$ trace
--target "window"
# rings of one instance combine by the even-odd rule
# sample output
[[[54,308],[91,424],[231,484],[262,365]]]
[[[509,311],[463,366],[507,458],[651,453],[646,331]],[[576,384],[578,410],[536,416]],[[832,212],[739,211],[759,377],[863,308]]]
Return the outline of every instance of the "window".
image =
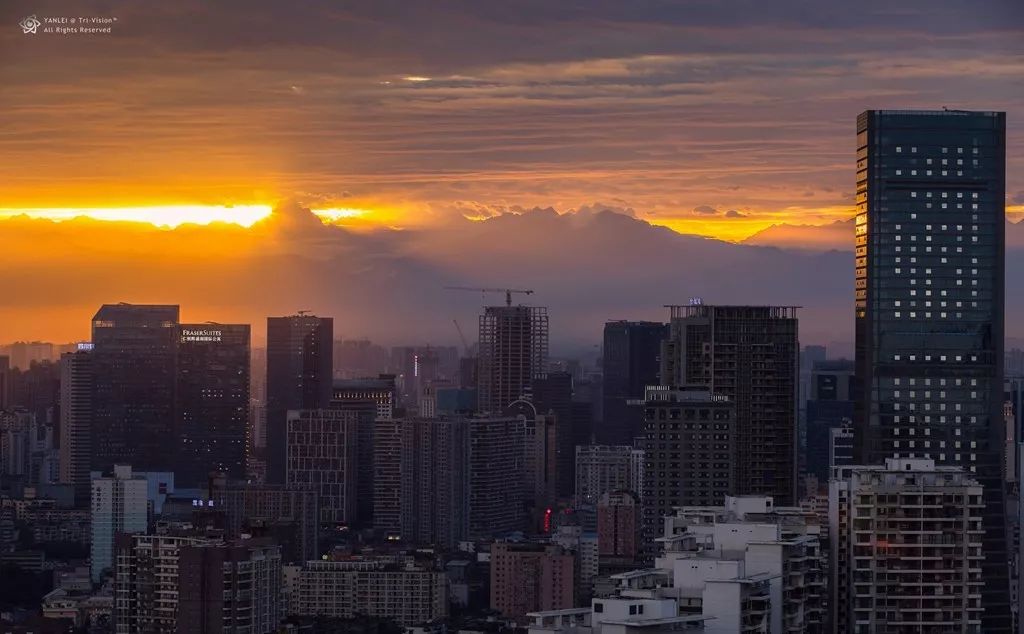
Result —
[[[595,613],[603,613],[603,603],[597,602],[595,602],[593,608]]]

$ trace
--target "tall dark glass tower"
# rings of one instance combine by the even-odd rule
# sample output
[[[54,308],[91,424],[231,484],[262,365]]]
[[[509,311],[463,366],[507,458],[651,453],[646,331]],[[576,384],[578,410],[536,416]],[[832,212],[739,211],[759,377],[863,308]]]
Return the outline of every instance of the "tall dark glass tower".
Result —
[[[187,487],[206,486],[210,471],[222,472],[232,479],[242,479],[245,473],[246,439],[249,425],[250,363],[250,325],[204,324],[182,324],[179,329],[177,430],[176,437],[180,444],[179,461],[175,471],[177,485]]]
[[[855,407],[858,463],[878,464],[890,456],[931,458],[941,465],[958,465],[972,472],[985,487],[983,632],[1006,632],[1011,630],[1003,477],[1003,384],[1005,169],[1005,113],[954,111],[880,111],[866,111],[857,118],[857,191],[855,297],[856,331],[856,372],[862,389]]]
[[[267,327],[267,479],[269,483],[283,484],[285,476],[287,411],[292,410],[327,408],[331,401],[333,363],[332,359],[333,319],[306,315],[294,315],[285,317],[269,317]]]
[[[108,470],[116,463],[129,464],[137,471],[174,471],[176,452],[169,450],[169,439],[173,439],[175,412],[175,379],[179,307],[175,305],[108,304],[101,307],[92,320],[93,364],[94,385],[91,451],[93,470]]]
[[[635,438],[643,433],[644,409],[642,405],[630,405],[627,401],[641,402],[645,397],[645,387],[660,384],[659,377],[661,346],[669,331],[665,324],[656,322],[611,321],[605,324],[603,342],[603,424],[596,434],[599,442],[609,444],[631,444]]]

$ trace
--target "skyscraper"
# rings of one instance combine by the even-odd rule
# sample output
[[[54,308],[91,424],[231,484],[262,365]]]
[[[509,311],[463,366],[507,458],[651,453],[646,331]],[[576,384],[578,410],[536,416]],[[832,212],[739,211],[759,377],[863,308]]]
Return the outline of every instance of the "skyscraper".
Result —
[[[87,349],[72,353],[65,353],[61,358],[60,456],[59,465],[61,483],[73,485],[75,506],[87,506],[90,499],[90,466],[93,407],[92,402],[93,378],[92,352]]]
[[[479,322],[478,393],[478,406],[481,413],[500,414],[511,403],[529,393],[533,378],[545,372],[548,358],[548,317],[546,307],[516,306],[487,306]]]
[[[300,314],[286,317],[269,317],[267,321],[267,481],[273,483],[283,483],[285,476],[286,424],[288,410],[327,408],[331,399],[333,319]]]
[[[180,325],[177,377],[177,393],[178,397],[176,439],[180,446],[178,463],[175,467],[176,482],[179,486],[190,487],[206,485],[210,471],[222,472],[232,479],[244,477],[246,464],[246,439],[249,427],[250,351],[250,327],[246,325],[205,324],[184,324]]]
[[[879,464],[889,457],[934,459],[937,465],[961,466],[976,476],[985,493],[983,624],[984,632],[1009,631],[1010,619],[1003,479],[1003,372],[1005,200],[1005,112],[877,110],[864,112],[857,118],[857,192],[855,288],[856,374],[863,388],[855,405],[858,464]]]
[[[172,471],[175,467],[176,453],[173,449],[176,391],[175,380],[179,307],[172,305],[134,305],[121,303],[103,305],[92,320],[94,386],[93,399],[92,468],[96,470],[108,470],[115,464],[130,464],[139,471]]]
[[[661,345],[668,332],[667,325],[657,322],[612,321],[605,323],[603,345],[603,424],[596,434],[599,442],[610,444],[631,444],[636,437],[642,434],[643,420],[643,406],[636,404],[629,404],[628,401],[641,401],[644,397],[646,386],[659,384]]]
[[[669,387],[702,386],[731,400],[735,406],[736,476],[737,494],[771,495],[779,506],[796,503],[797,392],[799,348],[796,308],[788,306],[713,306],[694,301],[691,305],[671,306],[670,334],[663,347],[661,383]]]

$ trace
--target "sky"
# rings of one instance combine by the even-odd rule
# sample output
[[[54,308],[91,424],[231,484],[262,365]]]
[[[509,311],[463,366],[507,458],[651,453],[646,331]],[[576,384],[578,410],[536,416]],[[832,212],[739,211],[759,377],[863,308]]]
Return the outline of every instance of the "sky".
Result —
[[[296,256],[357,270],[367,262],[335,261],[344,249],[357,249],[364,258],[435,266],[444,249],[468,249],[453,240],[535,209],[565,214],[566,286],[590,287],[602,273],[570,264],[590,258],[581,228],[596,210],[611,210],[647,231],[654,226],[725,241],[722,257],[735,258],[743,242],[793,250],[831,248],[852,213],[854,121],[867,108],[957,108],[1003,110],[1008,113],[1008,211],[1014,220],[1024,212],[1024,5],[1016,0],[809,2],[803,0],[706,2],[528,1],[178,1],[125,0],[61,2],[15,0],[0,8],[0,144],[0,244],[16,245],[0,255],[7,276],[38,260],[33,289],[0,286],[0,340],[80,337],[96,300],[151,298],[141,274],[155,263],[131,241],[159,241],[159,256],[172,264],[199,258],[211,269],[235,267],[253,254],[288,252],[284,227],[299,222],[319,237]],[[115,18],[109,34],[42,33],[52,18]],[[195,284],[179,292],[208,313],[238,316],[237,303],[224,307]],[[67,279],[82,264],[95,271],[90,293],[71,307]],[[445,263],[445,279],[479,278],[475,262]],[[513,268],[479,283],[522,285]],[[44,23],[39,33],[25,34],[17,23],[32,14]],[[678,300],[652,291],[647,301],[655,306]],[[182,224],[233,221],[249,229]],[[506,223],[518,230],[536,219]],[[136,228],[110,219],[144,221]],[[53,237],[43,251],[39,233]]]

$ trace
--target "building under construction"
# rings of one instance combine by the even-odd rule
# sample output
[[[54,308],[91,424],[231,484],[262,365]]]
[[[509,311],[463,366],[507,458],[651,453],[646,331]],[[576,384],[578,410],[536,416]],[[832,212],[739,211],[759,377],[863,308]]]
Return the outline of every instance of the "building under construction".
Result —
[[[478,395],[480,412],[498,414],[514,401],[530,394],[531,380],[545,372],[548,358],[549,322],[546,307],[504,305],[487,307],[479,322]]]
[[[663,384],[671,387],[704,386],[713,393],[727,397],[734,403],[736,419],[736,494],[772,495],[779,506],[795,504],[796,484],[797,401],[799,350],[796,306],[711,306],[695,301],[691,305],[671,306],[670,334],[663,347],[660,376]]]

